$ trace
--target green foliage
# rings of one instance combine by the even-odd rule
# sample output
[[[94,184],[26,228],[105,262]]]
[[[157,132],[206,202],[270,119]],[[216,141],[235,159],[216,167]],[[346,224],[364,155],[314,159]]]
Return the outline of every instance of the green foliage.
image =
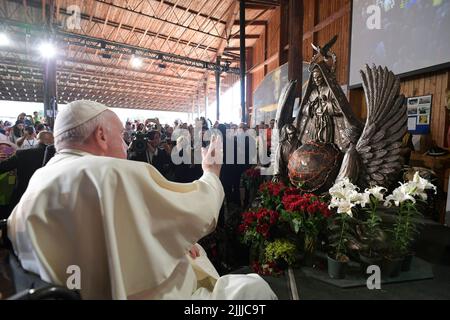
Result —
[[[293,265],[296,260],[296,247],[293,243],[288,240],[284,239],[277,239],[267,245],[265,251],[265,257],[266,261],[277,261],[281,260],[285,261],[289,265]]]
[[[381,224],[382,220],[378,213],[378,207],[379,203],[378,199],[370,195],[370,199],[369,208],[362,208],[363,213],[365,213],[365,219],[362,223],[364,232],[362,242],[366,245],[367,249],[367,253],[370,258],[376,253],[378,247],[377,242],[379,242],[381,231],[382,233]]]
[[[338,213],[334,215],[329,220],[329,227],[328,225],[329,235],[328,239],[331,253],[337,261],[341,257],[347,255],[347,244],[351,241],[356,241],[354,236],[354,232],[351,221],[352,217],[345,213]]]
[[[396,219],[390,231],[392,238],[391,254],[395,256],[402,256],[408,253],[411,249],[411,245],[419,232],[419,228],[421,225],[417,219],[424,217],[417,209],[415,203],[411,201],[405,201],[400,204],[399,209],[397,212]]]

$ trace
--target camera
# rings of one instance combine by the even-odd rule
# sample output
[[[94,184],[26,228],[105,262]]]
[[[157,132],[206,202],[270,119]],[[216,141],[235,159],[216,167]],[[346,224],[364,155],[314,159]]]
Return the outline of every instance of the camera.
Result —
[[[130,150],[130,152],[133,152],[141,154],[146,152],[147,148],[147,143],[149,139],[148,134],[147,134],[140,132],[136,132],[132,134],[133,139],[131,143]]]

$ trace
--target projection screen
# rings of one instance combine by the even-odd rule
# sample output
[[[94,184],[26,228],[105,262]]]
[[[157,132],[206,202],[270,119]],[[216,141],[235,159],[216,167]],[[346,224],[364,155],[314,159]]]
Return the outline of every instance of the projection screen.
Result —
[[[400,75],[436,66],[444,66],[450,62],[450,0],[353,0],[352,15],[350,74],[349,86],[360,85],[361,81],[359,70],[367,63],[386,66],[392,70],[395,74]]]

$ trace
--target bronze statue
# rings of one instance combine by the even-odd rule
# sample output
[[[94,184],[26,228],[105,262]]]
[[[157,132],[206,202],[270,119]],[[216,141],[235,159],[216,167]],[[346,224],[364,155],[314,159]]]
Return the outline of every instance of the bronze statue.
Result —
[[[292,124],[285,124],[281,130],[280,136],[279,147],[277,150],[275,165],[273,182],[278,182],[285,181],[288,175],[288,166],[289,156],[299,147],[299,142],[297,138],[297,128]]]
[[[326,191],[336,179],[347,177],[354,183],[362,187],[377,185],[387,187],[396,180],[402,166],[401,139],[407,130],[407,120],[406,107],[403,103],[404,96],[399,94],[400,82],[388,68],[367,67],[361,72],[367,104],[367,118],[364,125],[353,113],[346,97],[334,75],[336,59],[336,55],[329,50],[336,40],[336,36],[322,48],[312,45],[316,52],[310,63],[310,76],[295,123],[296,130],[290,129],[296,136],[297,142],[285,141],[281,137],[276,161],[274,181],[291,177],[290,181],[306,192]],[[292,123],[289,113],[292,109],[292,95],[294,84],[290,83],[280,97],[279,105],[278,128],[284,128]],[[326,181],[314,178],[327,171]],[[299,180],[310,181],[308,185],[300,185]],[[297,166],[302,162],[302,167]]]

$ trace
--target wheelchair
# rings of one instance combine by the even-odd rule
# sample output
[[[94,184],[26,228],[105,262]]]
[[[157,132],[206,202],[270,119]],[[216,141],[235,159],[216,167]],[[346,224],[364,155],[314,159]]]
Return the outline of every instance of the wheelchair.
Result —
[[[0,220],[0,231],[1,235],[0,242],[0,293],[4,294],[5,288],[2,288],[2,284],[8,287],[12,294],[7,297],[1,297],[8,300],[81,300],[81,296],[78,290],[70,290],[64,287],[55,285],[44,281],[37,275],[27,271],[22,268],[18,259],[15,255],[10,242],[7,236],[7,219]]]

